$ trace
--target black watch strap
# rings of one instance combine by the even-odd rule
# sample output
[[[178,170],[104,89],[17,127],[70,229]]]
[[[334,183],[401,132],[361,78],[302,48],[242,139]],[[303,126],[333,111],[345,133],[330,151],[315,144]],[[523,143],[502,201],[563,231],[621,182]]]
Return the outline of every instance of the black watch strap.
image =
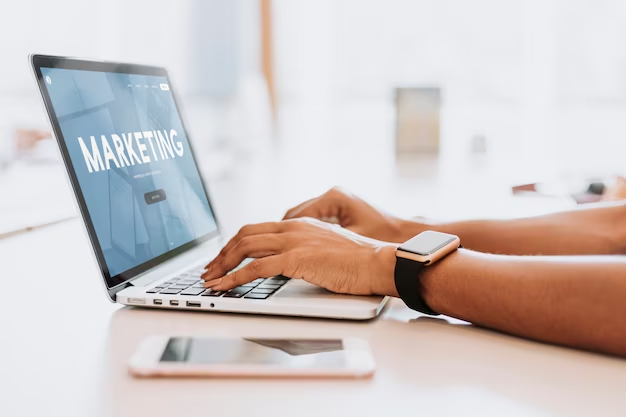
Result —
[[[441,314],[432,310],[425,302],[421,294],[421,272],[426,266],[419,262],[399,257],[397,256],[395,270],[395,282],[396,288],[400,297],[405,303],[410,308],[425,314],[436,315]]]

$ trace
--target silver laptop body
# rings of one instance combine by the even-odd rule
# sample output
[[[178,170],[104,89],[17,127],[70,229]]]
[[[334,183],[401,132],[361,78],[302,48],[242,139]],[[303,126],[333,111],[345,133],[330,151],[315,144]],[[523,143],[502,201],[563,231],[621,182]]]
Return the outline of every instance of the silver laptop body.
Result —
[[[376,317],[387,301],[387,297],[346,296],[332,293],[302,281],[279,276],[258,280],[224,293],[205,289],[200,278],[204,267],[218,252],[224,242],[191,146],[167,72],[161,67],[38,55],[30,55],[30,61],[65,164],[108,297],[111,301],[127,305],[145,307],[364,320]]]

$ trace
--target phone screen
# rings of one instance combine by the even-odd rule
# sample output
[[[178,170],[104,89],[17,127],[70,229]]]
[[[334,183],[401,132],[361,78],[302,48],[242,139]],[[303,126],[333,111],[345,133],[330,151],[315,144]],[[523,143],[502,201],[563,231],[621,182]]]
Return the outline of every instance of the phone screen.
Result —
[[[300,367],[317,366],[344,367],[345,363],[344,347],[341,339],[326,339],[322,340],[304,339],[269,339],[179,338],[175,337],[169,339],[160,359],[161,362],[174,362],[196,364],[230,364],[296,366]]]

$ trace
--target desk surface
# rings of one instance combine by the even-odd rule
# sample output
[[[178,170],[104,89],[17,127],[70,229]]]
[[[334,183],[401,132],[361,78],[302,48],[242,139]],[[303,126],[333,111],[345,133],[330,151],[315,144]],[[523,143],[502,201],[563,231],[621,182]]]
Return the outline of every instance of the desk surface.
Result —
[[[402,415],[496,415],[500,416],[575,415],[622,415],[626,407],[626,361],[619,359],[536,343],[481,329],[456,320],[425,318],[394,299],[376,320],[368,322],[348,322],[313,319],[249,316],[229,314],[160,311],[124,308],[107,302],[79,219],[0,240],[0,274],[8,292],[0,305],[0,328],[3,332],[0,347],[0,409],[5,416],[167,416],[184,415],[251,416]],[[127,376],[126,362],[143,337],[154,333],[171,334],[282,337],[363,337],[371,343],[378,370],[371,380],[140,380]],[[220,213],[231,230],[244,222],[275,218],[291,205],[337,182],[361,192],[369,189],[372,201],[386,201],[387,208],[405,206],[405,214],[430,214],[437,209],[428,202],[444,184],[457,200],[469,191],[455,180],[446,183],[445,170],[437,181],[397,179],[380,166],[357,176],[358,164],[347,170],[338,160],[327,165],[329,169],[310,177],[306,162],[288,157],[278,164],[266,161],[259,164],[270,169],[257,170],[252,162],[232,180],[209,181]],[[496,211],[502,216],[520,214],[514,210],[525,205],[495,197],[480,206],[481,198],[470,199],[463,207],[469,217],[479,210],[486,216]],[[384,182],[393,180],[394,187],[385,187]],[[525,213],[536,212],[526,206]]]
[[[5,416],[127,416],[219,415],[262,416],[379,415],[392,409],[395,415],[415,415],[415,410],[422,410],[425,415],[483,415],[516,416],[556,415],[622,415],[626,405],[626,361],[599,355],[536,343],[485,330],[451,319],[424,318],[393,299],[379,318],[369,322],[357,322],[146,310],[120,307],[106,302],[78,219],[0,241],[0,274],[13,295],[3,299],[0,309],[2,371],[0,375],[0,402]],[[136,380],[127,375],[126,362],[142,338],[154,333],[169,334],[282,337],[361,337],[369,340],[379,369],[372,380],[188,380]],[[58,241],[69,242],[68,235],[74,242],[59,247]]]

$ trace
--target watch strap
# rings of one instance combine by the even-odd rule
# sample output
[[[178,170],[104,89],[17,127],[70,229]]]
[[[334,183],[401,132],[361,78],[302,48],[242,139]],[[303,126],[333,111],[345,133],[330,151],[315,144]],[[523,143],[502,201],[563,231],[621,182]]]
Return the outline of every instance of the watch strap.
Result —
[[[394,275],[396,288],[400,297],[405,303],[410,308],[425,314],[436,315],[441,314],[434,311],[427,305],[422,296],[421,277],[421,273],[426,266],[422,263],[405,258],[397,257]]]

